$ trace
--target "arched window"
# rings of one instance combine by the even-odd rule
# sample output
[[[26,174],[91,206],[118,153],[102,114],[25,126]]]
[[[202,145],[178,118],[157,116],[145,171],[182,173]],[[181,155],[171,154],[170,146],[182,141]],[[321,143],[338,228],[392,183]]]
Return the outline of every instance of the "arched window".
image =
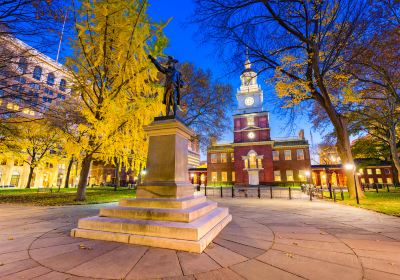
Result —
[[[27,62],[26,58],[22,57],[22,59],[21,57],[18,63],[18,69],[21,73],[25,74],[27,71]]]
[[[51,86],[52,86],[54,85],[55,77],[53,73],[49,73],[47,77],[47,84]]]
[[[42,68],[38,66],[35,66],[33,73],[33,78],[40,81],[42,73]]]
[[[62,79],[60,80],[59,89],[64,92],[66,89],[66,80],[64,79]]]

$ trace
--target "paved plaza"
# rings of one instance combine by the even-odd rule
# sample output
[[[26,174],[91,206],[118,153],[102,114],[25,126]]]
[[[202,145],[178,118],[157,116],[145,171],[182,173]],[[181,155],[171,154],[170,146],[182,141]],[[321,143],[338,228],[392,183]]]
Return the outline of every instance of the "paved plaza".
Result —
[[[202,254],[196,254],[109,242],[70,238],[69,233],[79,218],[97,214],[100,207],[108,207],[103,205],[59,207],[23,207],[0,205],[0,279],[205,279],[333,279],[337,280],[354,279],[400,279],[400,219],[369,211],[325,202],[299,200],[217,199],[221,205],[229,207],[234,219]]]

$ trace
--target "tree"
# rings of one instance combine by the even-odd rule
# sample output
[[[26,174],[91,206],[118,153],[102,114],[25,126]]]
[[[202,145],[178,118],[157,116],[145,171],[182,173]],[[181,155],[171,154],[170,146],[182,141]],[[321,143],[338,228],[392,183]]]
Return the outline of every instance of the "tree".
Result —
[[[286,102],[285,107],[293,107],[303,102],[316,103],[328,117],[334,129],[337,140],[336,144],[342,162],[354,164],[350,144],[347,120],[341,109],[345,90],[349,77],[343,74],[343,55],[363,33],[368,1],[348,1],[342,0],[320,1],[276,1],[254,0],[197,0],[196,16],[207,37],[213,38],[223,43],[223,49],[228,51],[227,43],[243,52],[244,48],[248,48],[250,58],[258,68],[258,72],[273,71],[275,80],[277,95]],[[353,171],[346,171],[350,196],[355,197],[355,183],[353,177]]]
[[[211,136],[221,136],[224,131],[228,126],[228,122],[227,109],[231,107],[233,103],[232,86],[213,80],[212,73],[199,68],[189,63],[185,63],[180,66],[180,70],[182,74],[185,85],[181,92],[182,96],[182,103],[186,105],[186,110],[183,112],[178,112],[178,116],[183,120],[185,124],[193,129],[197,134],[201,143],[206,147]]]
[[[73,42],[74,56],[69,59],[69,65],[74,71],[74,93],[84,102],[81,112],[86,122],[77,128],[87,133],[82,141],[82,162],[76,200],[84,200],[88,176],[92,160],[96,157],[106,161],[114,158],[116,148],[130,150],[130,158],[125,154],[121,161],[128,163],[136,169],[144,160],[147,147],[146,137],[143,130],[143,126],[148,124],[162,111],[161,92],[162,88],[155,83],[158,70],[151,66],[147,56],[150,52],[154,56],[160,56],[167,41],[161,30],[165,25],[151,22],[146,13],[147,1],[138,0],[109,2],[104,0],[94,1],[83,1],[75,14],[76,38]]]
[[[16,158],[28,164],[30,169],[26,188],[30,188],[35,168],[44,162],[56,157],[56,155],[60,147],[59,144],[59,132],[51,127],[44,121],[32,121],[24,123],[17,123],[15,127],[19,134],[7,135],[6,138],[7,153]]]

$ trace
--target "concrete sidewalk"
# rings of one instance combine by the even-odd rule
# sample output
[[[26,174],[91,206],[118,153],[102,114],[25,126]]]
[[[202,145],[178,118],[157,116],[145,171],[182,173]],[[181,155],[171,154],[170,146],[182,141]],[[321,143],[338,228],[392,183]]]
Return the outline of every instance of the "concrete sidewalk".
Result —
[[[81,217],[97,214],[100,207],[105,205],[60,207],[24,207],[0,205],[0,279],[200,279],[333,279],[337,280],[354,279],[400,279],[400,219],[366,210],[324,202],[300,200],[217,199],[221,205],[228,206],[234,219],[201,255],[168,250],[100,241],[69,238],[69,230],[76,226],[77,220]]]

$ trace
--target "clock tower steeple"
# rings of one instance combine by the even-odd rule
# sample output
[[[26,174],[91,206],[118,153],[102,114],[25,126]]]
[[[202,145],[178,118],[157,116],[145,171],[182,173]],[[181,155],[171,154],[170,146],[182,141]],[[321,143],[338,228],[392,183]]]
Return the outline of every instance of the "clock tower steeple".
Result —
[[[238,106],[236,114],[254,113],[263,111],[262,105],[263,101],[263,92],[260,86],[257,82],[257,73],[251,69],[251,63],[248,57],[248,53],[246,50],[246,57],[245,68],[240,77],[241,81],[241,85],[237,92],[236,97],[238,101]]]

